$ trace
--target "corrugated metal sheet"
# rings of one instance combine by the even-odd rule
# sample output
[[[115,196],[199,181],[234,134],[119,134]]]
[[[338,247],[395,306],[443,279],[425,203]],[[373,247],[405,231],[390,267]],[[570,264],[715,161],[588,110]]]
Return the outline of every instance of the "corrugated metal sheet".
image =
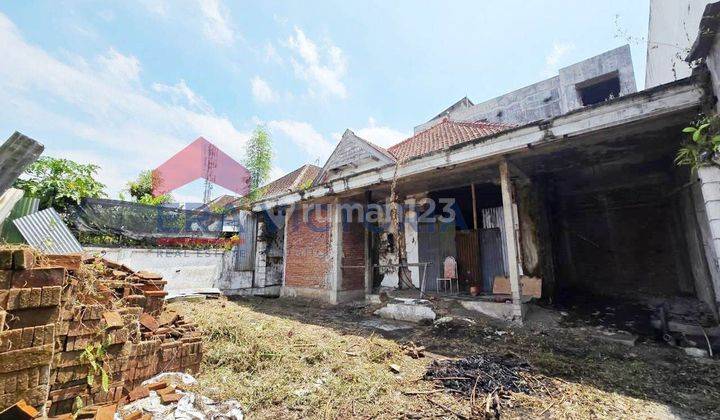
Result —
[[[482,270],[483,288],[483,292],[492,292],[494,277],[505,275],[506,271],[505,266],[505,258],[502,251],[504,242],[500,228],[492,228],[490,229],[482,229],[480,233]]]
[[[44,252],[54,254],[65,254],[82,252],[82,247],[61,219],[57,212],[53,208],[49,208],[17,219],[13,222],[27,242],[34,247]]]
[[[10,188],[1,195],[0,196],[0,224],[3,224],[5,220],[10,214],[12,210],[20,199],[24,196],[24,191],[14,188]]]
[[[503,206],[498,207],[482,209],[483,229],[499,229],[501,241],[500,243],[504,265],[505,272],[509,272],[508,267],[507,247],[505,241],[505,232],[504,215]]]
[[[21,217],[37,212],[39,207],[39,199],[25,196],[21,198],[15,205],[6,220],[2,223],[0,231],[0,238],[6,242],[16,244],[25,243],[24,239],[13,223],[13,221]]]
[[[239,230],[238,235],[242,241],[235,249],[236,254],[235,265],[235,269],[239,271],[250,271],[254,269],[255,256],[256,228],[256,217],[254,213],[247,211],[239,211],[237,218],[239,226]]]
[[[0,194],[4,193],[15,181],[28,165],[34,162],[40,155],[44,149],[44,146],[36,141],[16,131],[5,143],[0,146]]]
[[[456,231],[456,244],[458,260],[458,275],[463,287],[473,285],[480,285],[482,282],[481,273],[480,254],[479,231],[475,230],[470,230],[466,231]]]

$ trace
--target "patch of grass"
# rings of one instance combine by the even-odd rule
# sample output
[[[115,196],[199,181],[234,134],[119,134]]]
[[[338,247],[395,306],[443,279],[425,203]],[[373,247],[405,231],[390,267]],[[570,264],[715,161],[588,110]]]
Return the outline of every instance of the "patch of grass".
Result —
[[[378,337],[357,325],[363,316],[345,307],[328,308],[285,299],[246,299],[238,302],[208,301],[199,303],[177,302],[170,306],[195,321],[204,332],[204,362],[199,376],[199,392],[216,399],[235,398],[244,404],[249,418],[429,418],[455,418],[453,412],[470,418],[470,400],[438,391],[431,382],[421,380],[427,365],[435,355],[416,360],[404,355],[398,343]],[[535,391],[530,395],[514,394],[502,403],[501,415],[507,418],[667,418],[673,415],[691,418],[718,418],[719,364],[701,365],[669,348],[647,344],[628,348],[589,341],[586,332],[564,329],[537,334],[521,329],[506,328],[503,335],[496,334],[495,329],[479,322],[459,333],[446,334],[430,326],[411,329],[401,341],[410,341],[447,356],[462,357],[489,352],[497,354],[512,352],[528,360],[535,369],[526,377]],[[390,363],[398,366],[401,374],[395,375],[389,368]],[[407,391],[433,392],[412,394]]]
[[[231,302],[209,301],[202,303],[177,302],[170,307],[191,318],[204,332],[204,359],[199,381],[202,391],[209,396],[217,399],[236,398],[243,403],[251,417],[272,417],[280,413],[297,417],[395,416],[403,414],[412,400],[402,395],[402,390],[430,387],[426,383],[414,384],[424,373],[426,363],[404,356],[396,343],[374,336],[367,338],[351,335],[343,335],[330,329],[263,314]],[[396,376],[389,368],[390,363],[399,366],[401,374]]]

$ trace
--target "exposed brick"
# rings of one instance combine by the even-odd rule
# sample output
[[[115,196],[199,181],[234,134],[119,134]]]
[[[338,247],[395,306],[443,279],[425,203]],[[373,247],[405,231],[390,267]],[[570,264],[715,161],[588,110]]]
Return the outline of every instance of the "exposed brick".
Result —
[[[35,265],[35,256],[30,250],[26,249],[21,249],[13,251],[13,268],[16,270],[25,270],[32,269]]]
[[[49,267],[62,267],[69,271],[78,271],[82,262],[82,254],[49,254],[45,256],[45,265]]]
[[[42,288],[42,292],[40,306],[46,307],[47,306],[53,306],[60,305],[61,296],[62,292],[62,286],[47,286]]]
[[[9,310],[20,309],[20,301],[21,289],[10,289],[7,294],[6,309]]]
[[[0,289],[8,289],[11,287],[13,271],[9,270],[0,270]]]
[[[35,332],[35,328],[33,327],[22,328],[22,334],[21,339],[20,348],[27,348],[32,347],[33,343],[33,340]]]
[[[308,213],[308,220],[304,220],[303,209],[297,209],[290,215],[287,227],[287,253],[285,263],[285,284],[289,286],[308,287],[326,287],[327,278],[332,265],[331,244],[332,216],[329,212],[329,207],[323,207]]]
[[[12,287],[20,288],[31,287],[56,286],[63,286],[66,278],[67,272],[63,267],[52,267],[50,268],[35,268],[30,270],[14,271],[12,279]]]
[[[0,373],[6,373],[38,366],[49,364],[51,360],[53,349],[52,343],[39,347],[34,347],[6,352],[0,358]]]
[[[13,251],[11,250],[0,250],[0,270],[11,270],[13,267]]]
[[[342,274],[340,290],[362,290],[365,286],[364,273],[365,255],[365,229],[362,223],[356,220],[352,220],[343,223],[342,242]]]

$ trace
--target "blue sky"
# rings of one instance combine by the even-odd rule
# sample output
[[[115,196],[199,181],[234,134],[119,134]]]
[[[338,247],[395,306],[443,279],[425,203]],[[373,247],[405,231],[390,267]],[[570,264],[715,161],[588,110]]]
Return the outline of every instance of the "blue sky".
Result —
[[[275,154],[273,176],[278,176],[307,162],[322,165],[346,127],[369,140],[386,147],[407,137],[415,127],[465,95],[477,103],[556,74],[556,69],[629,42],[618,31],[630,36],[638,88],[643,87],[646,47],[641,41],[647,34],[649,0],[563,1],[538,0],[425,2],[407,1],[332,2],[310,1],[239,2],[226,0],[16,1],[0,3],[0,135],[9,136],[15,129],[46,144],[46,154],[101,165],[100,178],[113,198],[140,170],[153,168],[199,136],[204,136],[239,161],[243,157],[244,145],[256,124],[263,123],[272,131]],[[202,182],[196,182],[175,192],[176,199],[194,201],[202,197]]]

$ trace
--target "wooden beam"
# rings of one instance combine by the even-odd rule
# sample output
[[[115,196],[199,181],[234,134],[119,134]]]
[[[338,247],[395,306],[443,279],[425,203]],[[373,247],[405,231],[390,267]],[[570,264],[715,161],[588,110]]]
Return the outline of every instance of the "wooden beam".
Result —
[[[516,320],[522,323],[522,310],[521,293],[518,264],[518,253],[515,228],[513,207],[512,188],[509,171],[508,163],[504,161],[500,163],[500,175],[504,221],[504,233],[508,259],[509,275],[512,297],[513,310]]]
[[[474,230],[478,230],[477,213],[477,205],[476,201],[475,184],[473,183],[472,182],[470,186],[471,190],[472,201],[473,213],[473,224]]]

